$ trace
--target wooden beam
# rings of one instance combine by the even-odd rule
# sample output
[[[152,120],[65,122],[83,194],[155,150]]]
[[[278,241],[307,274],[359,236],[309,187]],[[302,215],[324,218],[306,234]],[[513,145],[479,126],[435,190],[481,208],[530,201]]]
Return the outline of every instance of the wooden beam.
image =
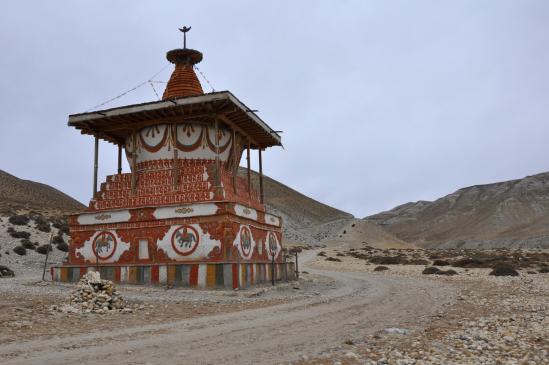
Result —
[[[196,114],[178,115],[170,117],[152,118],[147,120],[130,122],[125,121],[121,122],[112,122],[105,126],[101,126],[101,130],[104,132],[114,132],[122,130],[135,129],[140,129],[147,126],[152,125],[174,123],[180,123],[185,122],[186,119],[192,119],[204,117],[211,116],[211,113],[198,113]]]
[[[256,144],[257,144],[256,140],[248,133],[245,132],[238,126],[233,122],[226,116],[222,114],[217,116],[226,124],[233,129],[237,131],[242,135]]]

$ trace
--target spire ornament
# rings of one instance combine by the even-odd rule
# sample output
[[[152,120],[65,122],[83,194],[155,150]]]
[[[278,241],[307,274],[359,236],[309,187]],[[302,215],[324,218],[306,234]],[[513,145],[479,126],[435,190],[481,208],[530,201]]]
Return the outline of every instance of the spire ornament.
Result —
[[[192,27],[191,26],[187,27],[188,26],[184,26],[181,28],[177,28],[183,33],[184,37],[184,47],[182,48],[186,49],[186,33],[190,31]]]

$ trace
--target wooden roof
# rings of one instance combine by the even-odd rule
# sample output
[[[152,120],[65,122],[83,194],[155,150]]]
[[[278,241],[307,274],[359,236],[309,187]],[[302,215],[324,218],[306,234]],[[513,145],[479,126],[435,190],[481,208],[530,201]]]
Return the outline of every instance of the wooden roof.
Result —
[[[132,105],[80,114],[73,114],[69,116],[68,125],[80,130],[82,134],[92,135],[116,144],[124,144],[126,137],[134,131],[147,126],[164,123],[183,123],[188,121],[211,123],[217,118],[219,122],[223,123],[251,140],[251,148],[265,148],[282,144],[280,135],[273,130],[259,117],[232,94],[228,91],[220,91],[207,94]]]

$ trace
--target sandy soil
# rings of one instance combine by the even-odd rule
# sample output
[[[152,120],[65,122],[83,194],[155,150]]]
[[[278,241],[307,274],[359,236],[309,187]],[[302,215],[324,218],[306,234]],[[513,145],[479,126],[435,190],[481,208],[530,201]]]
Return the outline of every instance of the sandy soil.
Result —
[[[306,358],[313,358],[337,349],[346,341],[358,341],[385,328],[400,327],[415,330],[425,327],[431,315],[456,296],[458,287],[420,278],[399,278],[356,272],[345,272],[311,268],[302,262],[302,270],[307,271],[300,283],[273,290],[262,288],[237,293],[170,290],[166,299],[159,288],[137,289],[133,287],[121,288],[123,295],[143,304],[144,308],[133,314],[108,316],[94,315],[49,315],[47,307],[52,299],[62,297],[70,289],[55,283],[44,287],[28,284],[30,302],[26,303],[18,288],[10,285],[2,291],[10,295],[10,304],[2,312],[2,328],[9,331],[0,344],[0,363],[5,364],[84,364],[105,361],[123,364],[191,363],[208,364],[267,364],[291,362]],[[23,324],[7,326],[5,313],[12,313],[7,318],[15,317]],[[303,262],[312,259],[317,252],[310,251],[303,254]],[[36,303],[37,298],[42,298],[42,303]]]

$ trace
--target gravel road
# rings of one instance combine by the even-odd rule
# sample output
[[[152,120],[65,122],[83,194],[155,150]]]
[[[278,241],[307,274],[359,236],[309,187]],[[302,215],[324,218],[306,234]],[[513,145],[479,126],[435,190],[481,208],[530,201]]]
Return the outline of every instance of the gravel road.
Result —
[[[362,340],[367,335],[386,328],[398,327],[413,330],[426,324],[430,314],[438,310],[445,301],[452,300],[456,289],[448,285],[418,278],[394,278],[364,273],[350,273],[311,269],[306,263],[317,252],[305,252],[301,268],[313,275],[325,276],[337,281],[338,285],[313,297],[269,307],[181,320],[174,318],[174,322],[118,329],[113,324],[113,329],[107,332],[94,332],[73,336],[58,336],[46,339],[42,338],[8,344],[0,345],[0,358],[4,364],[95,364],[99,362],[125,364],[272,364],[292,362],[306,357],[317,356],[341,345],[348,340]]]

